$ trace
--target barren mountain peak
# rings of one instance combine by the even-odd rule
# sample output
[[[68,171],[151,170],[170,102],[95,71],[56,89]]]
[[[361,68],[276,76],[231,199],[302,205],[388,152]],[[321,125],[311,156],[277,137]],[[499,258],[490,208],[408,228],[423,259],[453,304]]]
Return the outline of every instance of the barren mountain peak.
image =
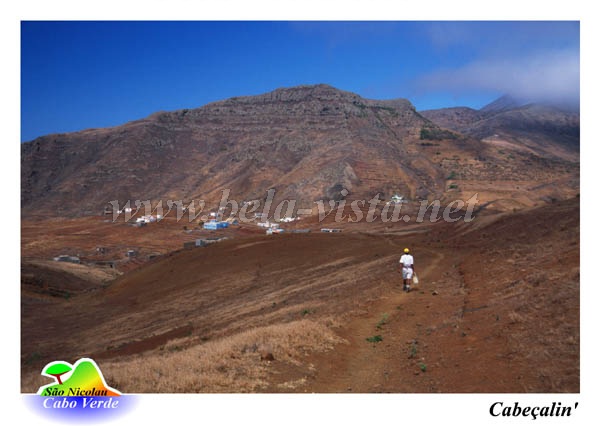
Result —
[[[520,101],[514,97],[509,95],[504,95],[499,98],[481,108],[480,111],[484,113],[495,113],[519,107],[525,104],[527,102]]]
[[[504,153],[476,140],[498,134],[506,127],[521,129],[532,120],[531,115],[515,114],[502,121],[484,122],[480,113],[470,109],[469,114],[451,114],[441,122],[434,116],[419,115],[407,99],[373,100],[324,84],[280,88],[259,95],[230,98],[198,108],[159,113],[115,128],[43,137],[22,145],[21,168],[21,197],[23,213],[59,215],[92,214],[112,200],[161,199],[202,199],[212,202],[219,199],[224,188],[230,189],[233,196],[245,199],[264,196],[266,189],[275,188],[280,197],[293,198],[308,203],[321,199],[337,199],[344,188],[353,196],[370,198],[378,192],[388,197],[398,192],[415,200],[455,195],[448,190],[447,176],[456,176],[461,157],[461,174],[474,182],[498,179],[531,179],[538,169],[525,155],[521,166],[512,157],[507,165]],[[560,120],[552,115],[554,126],[536,125],[526,152],[555,156],[572,161],[577,155],[573,148],[578,144],[578,120]],[[560,147],[545,146],[560,131]],[[458,119],[461,129],[455,129],[450,125]],[[482,131],[473,125],[486,124]],[[513,145],[523,143],[509,139]]]
[[[276,102],[281,101],[285,102],[314,100],[327,101],[360,99],[359,95],[341,90],[326,84],[317,84],[313,85],[301,85],[290,87],[282,87],[266,93],[250,96],[233,97],[216,103],[229,105],[233,104],[248,103]]]

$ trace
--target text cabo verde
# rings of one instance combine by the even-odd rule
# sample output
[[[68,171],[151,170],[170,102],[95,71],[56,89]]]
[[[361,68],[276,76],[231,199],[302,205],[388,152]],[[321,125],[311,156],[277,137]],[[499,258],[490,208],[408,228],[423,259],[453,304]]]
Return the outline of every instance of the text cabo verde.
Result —
[[[43,406],[44,408],[63,409],[74,409],[78,408],[91,409],[113,409],[118,407],[119,401],[117,398],[105,398],[83,397],[76,398],[70,397],[71,398],[63,397],[59,398],[53,397],[49,397],[44,399]]]

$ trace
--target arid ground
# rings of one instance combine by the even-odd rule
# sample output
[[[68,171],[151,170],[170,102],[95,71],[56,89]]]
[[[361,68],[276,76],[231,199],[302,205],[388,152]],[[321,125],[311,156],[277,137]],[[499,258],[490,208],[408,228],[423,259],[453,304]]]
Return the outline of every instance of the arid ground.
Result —
[[[580,391],[580,284],[579,273],[580,209],[579,197],[515,211],[479,210],[472,221],[407,223],[345,223],[340,233],[321,233],[321,227],[333,225],[331,216],[322,224],[315,217],[289,226],[284,234],[268,236],[255,225],[245,224],[220,231],[206,231],[171,218],[139,228],[97,216],[75,219],[26,219],[22,220],[21,337],[21,391],[34,392],[48,380],[39,374],[46,363],[59,359],[72,362],[83,356],[97,360],[109,384],[126,393],[303,392],[484,393],[571,393]],[[396,265],[404,247],[412,249],[419,281],[410,293],[404,293]],[[183,249],[183,242],[216,235],[229,237],[206,247]],[[80,255],[81,265],[51,260],[59,254]],[[292,233],[292,229],[310,229],[311,233]],[[127,257],[127,250],[136,250],[135,256]]]

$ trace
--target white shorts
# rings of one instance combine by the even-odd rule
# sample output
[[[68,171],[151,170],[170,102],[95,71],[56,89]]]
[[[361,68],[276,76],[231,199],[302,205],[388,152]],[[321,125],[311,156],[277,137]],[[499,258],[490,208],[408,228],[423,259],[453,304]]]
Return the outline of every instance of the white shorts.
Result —
[[[402,272],[403,279],[412,279],[413,273],[413,269],[411,268],[403,267]]]

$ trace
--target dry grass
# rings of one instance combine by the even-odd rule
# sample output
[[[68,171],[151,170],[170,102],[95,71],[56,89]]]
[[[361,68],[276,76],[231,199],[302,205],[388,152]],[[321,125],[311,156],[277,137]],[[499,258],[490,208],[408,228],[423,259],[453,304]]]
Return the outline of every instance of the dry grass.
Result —
[[[182,341],[174,341],[164,347],[157,353],[137,356],[132,359],[102,363],[101,367],[109,384],[126,393],[186,393],[251,392],[259,390],[267,385],[271,362],[264,359],[266,354],[271,353],[276,361],[300,365],[304,356],[312,352],[326,351],[342,341],[327,326],[308,320],[294,322],[252,329],[221,340],[207,342],[193,346],[188,349],[179,349],[186,344]]]
[[[507,314],[507,316],[510,324],[520,324],[525,322],[527,318],[515,311],[512,311]]]
[[[47,268],[52,270],[65,272],[71,274],[80,279],[95,285],[101,285],[110,282],[122,274],[115,269],[105,267],[93,266],[85,264],[75,264],[67,262],[59,262],[48,260],[37,259],[35,260],[29,260],[28,263],[34,265]]]

